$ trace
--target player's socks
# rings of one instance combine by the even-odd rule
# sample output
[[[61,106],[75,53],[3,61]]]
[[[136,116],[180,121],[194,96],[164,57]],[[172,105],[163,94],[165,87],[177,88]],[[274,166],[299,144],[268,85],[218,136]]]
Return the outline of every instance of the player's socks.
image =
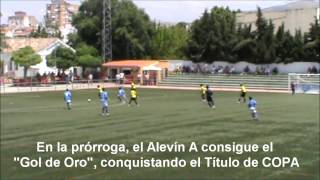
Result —
[[[101,115],[104,116],[105,116],[105,107],[102,107],[102,111]]]

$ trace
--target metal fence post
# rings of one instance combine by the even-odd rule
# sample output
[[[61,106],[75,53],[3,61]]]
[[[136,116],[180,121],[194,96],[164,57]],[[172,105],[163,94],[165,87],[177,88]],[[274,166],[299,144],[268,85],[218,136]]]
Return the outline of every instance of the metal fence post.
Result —
[[[31,79],[30,84],[31,82],[31,86],[30,90],[32,93],[32,85],[33,87],[32,77],[29,79]]]

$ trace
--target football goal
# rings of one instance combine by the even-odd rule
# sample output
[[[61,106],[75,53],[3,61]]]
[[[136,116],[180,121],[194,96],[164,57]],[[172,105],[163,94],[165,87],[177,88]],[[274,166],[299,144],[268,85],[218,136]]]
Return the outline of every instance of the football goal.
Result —
[[[296,93],[313,94],[319,94],[320,84],[320,74],[305,74],[289,73],[288,76],[288,91],[291,91],[291,86],[294,85],[295,87],[295,91]]]

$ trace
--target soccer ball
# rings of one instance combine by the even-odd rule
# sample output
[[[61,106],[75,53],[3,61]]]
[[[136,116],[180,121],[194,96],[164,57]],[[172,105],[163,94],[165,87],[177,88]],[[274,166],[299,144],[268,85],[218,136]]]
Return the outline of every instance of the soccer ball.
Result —
[[[91,102],[91,99],[88,99],[88,102]]]

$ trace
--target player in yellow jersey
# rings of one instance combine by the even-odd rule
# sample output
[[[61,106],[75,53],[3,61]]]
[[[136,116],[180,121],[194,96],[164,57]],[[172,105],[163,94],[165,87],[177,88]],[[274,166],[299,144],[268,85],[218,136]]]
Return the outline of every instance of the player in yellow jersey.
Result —
[[[240,101],[243,100],[241,101],[246,102],[246,98],[247,90],[244,84],[240,84],[241,91],[240,92],[240,96],[238,100],[238,103],[242,102]]]
[[[132,88],[130,92],[131,97],[130,98],[128,105],[129,106],[130,106],[132,101],[134,101],[137,106],[139,106],[138,102],[137,101],[137,96],[138,98],[137,94],[137,90]]]
[[[103,92],[103,88],[99,85],[97,85],[98,95],[99,99],[101,94]]]
[[[131,90],[136,90],[136,86],[134,82],[132,82],[131,85]]]
[[[202,101],[206,101],[206,87],[202,84],[200,84],[200,92]]]

